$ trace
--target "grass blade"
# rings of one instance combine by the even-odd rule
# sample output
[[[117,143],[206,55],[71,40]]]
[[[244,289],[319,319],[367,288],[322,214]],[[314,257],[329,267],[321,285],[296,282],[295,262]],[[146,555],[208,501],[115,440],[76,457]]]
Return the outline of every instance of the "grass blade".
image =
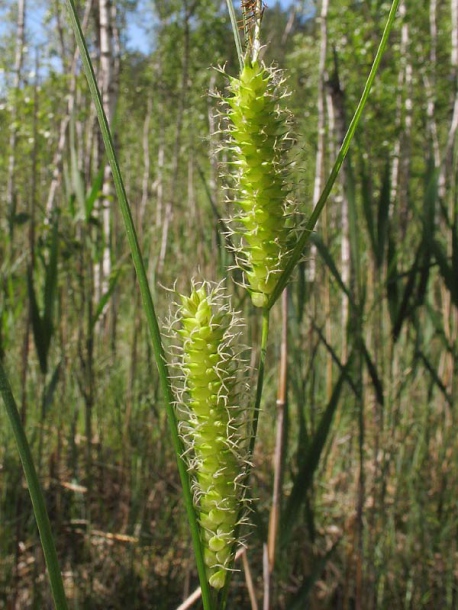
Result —
[[[310,444],[310,446],[302,462],[286,506],[282,521],[284,525],[282,533],[283,544],[287,544],[300,509],[305,500],[306,494],[312,483],[314,474],[320,462],[321,455],[330,432],[334,415],[338,405],[341,393],[352,359],[350,355],[349,360],[343,369],[335,386],[331,397],[322,416],[315,434]]]
[[[458,308],[458,268],[454,268],[449,262],[449,258],[446,253],[445,250],[438,240],[433,240],[432,245],[433,254],[439,268],[440,273],[446,287],[449,292],[454,305]],[[454,248],[458,249],[456,243],[457,241],[455,237],[454,242]],[[454,253],[452,260],[453,261],[455,257],[458,258],[458,253]]]
[[[34,340],[39,362],[40,369],[43,374],[47,374],[47,355],[48,351],[47,347],[48,343],[46,331],[41,317],[36,295],[33,277],[33,273],[30,266],[27,273],[27,280],[29,299],[30,313]]]
[[[390,180],[390,165],[387,161],[382,182],[378,208],[377,229],[377,237],[376,248],[374,252],[377,268],[381,268],[384,258],[385,246],[387,239],[390,202],[390,191],[391,187]]]
[[[311,242],[316,246],[317,250],[325,263],[329,269],[332,275],[341,289],[349,300],[351,305],[354,307],[355,305],[353,300],[352,295],[349,289],[345,284],[334,260],[329,250],[324,242],[321,237],[317,234],[313,234],[311,237]]]
[[[450,408],[454,407],[453,406],[453,400],[448,391],[446,387],[443,383],[438,373],[433,365],[422,351],[418,350],[417,356],[419,357],[425,366],[426,369],[430,374],[435,385],[437,386],[447,402]]]
[[[28,487],[39,532],[48,572],[54,602],[57,610],[67,610],[67,604],[57,555],[50,524],[42,491],[34,465],[30,449],[22,424],[14,397],[6,374],[0,360],[0,390],[17,445]]]
[[[207,581],[199,528],[194,507],[189,476],[186,465],[182,458],[183,452],[183,446],[178,433],[178,428],[174,408],[174,398],[169,381],[165,355],[154,305],[147,278],[146,271],[123,181],[115,152],[111,133],[104,110],[94,71],[78,16],[74,0],[67,0],[67,4],[72,27],[80,53],[84,70],[93,102],[95,106],[108,160],[112,173],[116,192],[134,265],[137,275],[145,313],[150,334],[162,391],[165,399],[167,415],[183,491],[184,501],[190,526],[198,573],[202,591],[202,598],[205,610],[209,610],[213,608],[212,598]]]
[[[48,349],[50,344],[53,332],[53,323],[55,300],[57,291],[58,269],[58,247],[59,239],[57,218],[54,218],[48,265],[46,265],[45,277],[44,296],[43,324],[48,337]]]
[[[365,344],[363,340],[361,340],[361,348],[368,370],[374,389],[377,401],[381,406],[384,406],[384,395],[383,382],[378,374],[376,366],[369,353]]]
[[[43,395],[43,399],[42,408],[43,417],[45,417],[49,409],[52,405],[57,387],[60,379],[60,375],[62,367],[62,360],[60,360],[56,366],[49,382],[47,386]]]
[[[369,236],[369,240],[372,248],[372,252],[375,253],[377,248],[376,246],[377,242],[376,232],[374,218],[374,203],[372,195],[372,183],[369,175],[367,174],[364,159],[361,159],[360,164],[361,195],[362,201],[363,213],[366,221],[367,229]]]
[[[287,605],[287,610],[307,610],[308,606],[307,602],[309,595],[313,588],[313,587],[320,577],[327,563],[334,553],[340,541],[338,539],[325,554],[316,561],[313,562],[313,568],[311,573],[304,581],[301,587]]]
[[[243,53],[241,41],[239,31],[239,27],[237,21],[237,17],[235,13],[233,2],[232,0],[226,0],[227,5],[231,23],[237,54],[239,62],[240,70],[243,71]]]
[[[303,251],[318,220],[323,210],[341,167],[346,157],[352,140],[366,104],[373,84],[393,26],[400,0],[393,0],[383,34],[360,100],[343,141],[335,163],[321,195],[303,231],[300,236],[289,261],[280,277],[276,287],[269,298],[268,307],[271,308],[276,301],[286,285],[296,265],[303,255]]]
[[[109,278],[109,284],[107,289],[102,295],[97,305],[94,313],[91,320],[91,328],[94,329],[103,312],[105,311],[105,308],[115,289],[118,283],[119,278],[121,274],[121,267],[113,270]]]

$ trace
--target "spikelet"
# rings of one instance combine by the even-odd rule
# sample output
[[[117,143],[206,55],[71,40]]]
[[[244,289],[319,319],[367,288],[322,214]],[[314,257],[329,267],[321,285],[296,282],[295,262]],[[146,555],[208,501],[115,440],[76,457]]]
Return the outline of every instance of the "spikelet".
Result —
[[[245,60],[243,68],[238,78],[230,78],[229,97],[224,100],[229,108],[227,114],[229,121],[229,140],[235,172],[232,200],[237,210],[229,222],[231,232],[241,239],[236,252],[237,264],[244,270],[254,306],[265,307],[278,280],[278,276],[284,269],[295,240],[296,213],[294,203],[288,200],[289,189],[288,172],[290,164],[287,153],[291,145],[289,134],[289,113],[279,106],[280,97],[285,96],[284,84],[279,71],[266,68],[261,62]]]
[[[217,590],[223,587],[233,559],[236,527],[240,512],[241,484],[245,470],[244,456],[246,452],[246,431],[244,414],[240,404],[241,391],[237,373],[240,366],[240,354],[236,353],[235,342],[240,324],[230,306],[228,298],[220,287],[205,282],[200,285],[193,285],[190,297],[179,295],[180,301],[173,324],[179,381],[176,387],[180,431],[186,447],[186,458],[194,479],[194,497],[197,508],[209,584]]]

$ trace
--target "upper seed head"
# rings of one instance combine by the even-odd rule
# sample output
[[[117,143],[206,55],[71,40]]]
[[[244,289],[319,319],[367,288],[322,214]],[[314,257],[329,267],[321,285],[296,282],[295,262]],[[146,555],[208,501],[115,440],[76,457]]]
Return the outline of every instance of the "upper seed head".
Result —
[[[229,135],[233,157],[231,163],[236,169],[236,181],[233,191],[234,204],[238,210],[231,222],[233,232],[242,238],[238,253],[238,262],[246,274],[253,302],[257,306],[265,306],[277,283],[279,274],[283,271],[294,241],[291,206],[287,204],[289,163],[286,155],[290,147],[289,128],[289,113],[280,108],[279,101],[284,94],[281,89],[282,82],[278,77],[278,72],[265,68],[259,61],[251,62],[246,60],[239,78],[230,78],[229,90],[232,95],[225,100],[229,107],[227,114],[230,122]]]

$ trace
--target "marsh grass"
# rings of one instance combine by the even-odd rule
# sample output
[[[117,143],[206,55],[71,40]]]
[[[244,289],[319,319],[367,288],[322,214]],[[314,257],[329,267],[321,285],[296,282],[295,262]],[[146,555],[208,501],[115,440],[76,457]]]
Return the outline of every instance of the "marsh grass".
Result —
[[[307,232],[303,233],[295,260],[284,274],[284,285],[299,263],[299,279],[291,284],[288,314],[291,339],[288,356],[290,393],[287,413],[284,500],[272,596],[278,607],[349,608],[364,601],[364,608],[452,608],[457,605],[455,476],[458,470],[454,415],[456,343],[455,257],[456,225],[442,218],[443,233],[435,232],[421,212],[437,205],[434,172],[427,166],[417,191],[423,195],[413,218],[416,236],[411,253],[403,250],[396,220],[387,214],[386,172],[355,171],[355,182],[365,185],[361,197],[355,187],[351,204],[356,221],[353,228],[354,278],[346,285],[339,272],[339,227],[331,224],[327,240],[317,240],[318,276],[326,270],[331,275],[330,298],[336,306],[326,314],[323,310],[324,288],[319,282],[309,286],[301,280],[303,247],[326,200],[343,158],[341,154]],[[43,353],[29,350],[27,388],[21,388],[17,375],[11,375],[16,396],[24,389],[24,426],[40,471],[71,607],[169,607],[182,599],[196,583],[175,460],[182,452],[179,441],[171,445],[164,405],[164,379],[157,374],[154,363],[162,360],[153,310],[148,313],[155,354],[146,328],[131,323],[141,317],[139,298],[133,316],[130,272],[121,275],[116,350],[106,333],[94,334],[96,311],[85,310],[92,290],[89,282],[78,292],[78,280],[89,267],[96,244],[88,238],[84,255],[65,219],[58,232],[64,247],[50,280],[58,285],[56,333],[38,346],[49,348],[49,372],[62,363],[56,388],[50,393],[52,374],[43,383]],[[2,604],[14,600],[22,607],[45,607],[51,603],[33,520],[8,426],[2,413],[0,426],[2,475],[0,534],[2,545]],[[257,445],[253,457],[251,495],[257,499],[251,516],[255,526],[248,540],[255,589],[262,590],[262,544],[267,538],[274,445],[276,369],[280,319],[277,307],[270,312],[270,335],[262,337],[266,360]],[[11,268],[3,268],[4,290],[11,313],[3,327],[7,371],[21,370],[15,321],[25,319],[26,288],[16,276],[13,261]],[[172,244],[170,276],[194,274],[191,261],[194,241],[190,232]],[[247,334],[256,349],[261,345],[259,321],[238,289],[234,291],[247,320]],[[235,572],[227,598],[229,607],[250,608],[242,575]],[[47,285],[47,265],[33,266],[35,292]],[[348,328],[342,328],[339,304],[343,296],[348,297],[351,313]],[[46,305],[38,295],[35,326],[44,323]],[[154,300],[159,312],[167,309],[166,297],[158,290]],[[344,332],[351,357],[343,359],[341,350]],[[331,342],[323,329],[328,322],[331,327]],[[43,260],[49,264],[48,250],[42,249]],[[203,603],[215,606],[211,593]],[[32,344],[31,335],[26,333],[24,345]],[[43,413],[43,394],[50,399]],[[69,304],[82,305],[76,313]],[[41,450],[34,439],[42,437]]]

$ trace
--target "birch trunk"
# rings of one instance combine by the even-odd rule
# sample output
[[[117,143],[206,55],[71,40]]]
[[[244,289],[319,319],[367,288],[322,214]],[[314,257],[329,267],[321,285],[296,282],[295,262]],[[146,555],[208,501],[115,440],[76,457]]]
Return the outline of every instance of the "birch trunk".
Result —
[[[16,157],[18,110],[18,103],[13,103],[11,114],[11,122],[9,144],[8,173],[6,195],[6,204],[9,221],[11,238],[13,237],[14,227],[14,220],[16,213],[15,176]],[[16,93],[19,91],[24,54],[25,38],[25,22],[26,0],[18,0],[18,11],[16,37],[16,44],[14,70],[13,88]],[[11,248],[13,243],[13,239],[11,239]]]
[[[391,187],[390,198],[390,217],[393,213],[393,203],[396,199],[398,190],[399,164],[399,161],[401,146],[400,138],[397,138],[393,147],[393,158],[391,168],[391,172],[390,183]],[[395,122],[398,127],[401,120],[400,111],[400,93],[397,98]],[[400,70],[398,77],[398,91],[402,90],[404,78],[404,71]],[[404,25],[402,31],[400,52],[401,56],[405,53],[404,38]],[[400,13],[405,15],[405,6],[401,4]]]
[[[430,0],[429,16],[430,36],[430,43],[429,66],[423,77],[427,99],[427,127],[432,145],[434,158],[435,167],[439,167],[441,162],[437,126],[435,118],[436,72],[437,56],[437,37],[438,33],[437,24],[437,0]],[[443,197],[443,185],[439,184],[439,194]]]
[[[455,197],[456,189],[456,161],[454,157],[456,145],[456,137],[458,126],[458,0],[451,0],[451,64],[450,77],[454,85],[453,93],[454,97],[453,108],[453,113],[449,129],[445,150],[442,161],[439,184],[443,186],[443,194],[446,198],[448,223],[443,221],[440,228],[441,232],[446,235],[448,256],[452,261],[454,252],[453,231],[449,227],[456,227],[457,210]],[[449,395],[454,398],[456,391],[456,346],[458,338],[458,310],[454,305],[450,291],[443,285],[441,289],[442,297],[442,312],[445,335],[449,344],[454,349],[443,353],[440,368],[440,375]],[[449,421],[450,425],[454,424],[453,414],[446,409],[445,418]]]
[[[98,0],[99,18],[100,70],[99,79],[103,106],[109,125],[112,125],[116,105],[119,86],[119,47],[116,25],[116,5],[109,0]],[[104,180],[100,205],[100,210],[104,240],[102,263],[96,266],[95,282],[96,296],[97,300],[107,291],[109,278],[111,273],[112,226],[112,193],[111,170],[107,162],[104,172]]]
[[[325,146],[325,83],[326,79],[325,68],[327,49],[327,17],[329,0],[322,0],[319,22],[320,22],[320,45],[319,64],[318,68],[319,72],[319,84],[317,104],[318,123],[317,128],[317,145],[315,175],[313,197],[313,205],[317,205],[322,189],[324,180]],[[316,248],[312,246],[310,255],[310,259],[307,271],[307,279],[311,282],[315,282],[316,272]]]
[[[182,138],[182,132],[184,112],[188,88],[189,61],[190,49],[190,21],[196,6],[194,2],[190,7],[187,0],[183,0],[184,13],[183,52],[183,58],[181,80],[181,88],[176,125],[174,149],[172,163],[172,188],[169,201],[167,202],[163,219],[161,244],[157,270],[158,274],[161,274],[164,267],[170,228],[172,221],[177,195],[177,191],[179,168],[180,150]]]
[[[335,158],[345,136],[347,125],[344,93],[341,87],[336,56],[334,62],[334,73],[329,83],[329,92],[327,96],[327,102],[329,122],[329,133],[335,133],[335,141],[337,145],[332,152],[332,157]],[[350,266],[351,262],[350,251],[349,224],[349,211],[346,184],[348,169],[348,165],[344,164],[340,176],[339,193],[335,202],[339,204],[340,216],[339,220],[341,241],[341,277],[346,286],[350,287]],[[349,316],[349,300],[347,295],[342,291],[341,300],[341,315],[342,329],[341,356],[342,362],[346,363],[348,350],[347,339],[347,331]]]

